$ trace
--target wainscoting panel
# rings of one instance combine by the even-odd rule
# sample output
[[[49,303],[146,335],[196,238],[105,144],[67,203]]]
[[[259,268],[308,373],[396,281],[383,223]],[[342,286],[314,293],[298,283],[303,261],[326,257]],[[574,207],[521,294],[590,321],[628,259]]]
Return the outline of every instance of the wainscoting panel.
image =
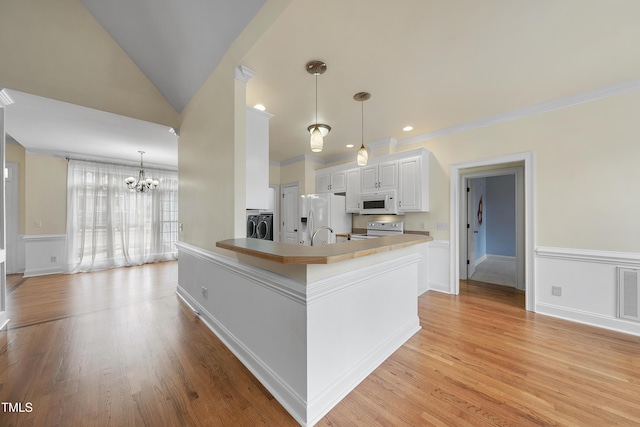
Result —
[[[62,273],[64,268],[66,256],[65,253],[65,247],[66,235],[25,235],[21,237],[24,244],[25,263],[24,272],[24,276],[27,277],[51,274]]]
[[[536,251],[536,312],[604,328],[640,336],[640,323],[618,318],[618,289],[617,284],[619,267],[632,268],[640,268],[640,254],[561,248],[539,247]]]
[[[433,290],[447,293],[451,293],[450,266],[450,258],[449,241],[443,240],[434,240],[428,243],[429,247],[429,261],[428,265],[429,277],[429,290]]]

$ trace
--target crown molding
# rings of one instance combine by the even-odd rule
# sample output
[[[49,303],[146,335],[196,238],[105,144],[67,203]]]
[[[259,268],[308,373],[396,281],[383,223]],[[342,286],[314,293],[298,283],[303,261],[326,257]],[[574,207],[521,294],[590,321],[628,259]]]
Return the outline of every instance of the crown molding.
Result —
[[[640,79],[620,84],[575,95],[556,99],[551,101],[516,110],[449,127],[423,134],[403,139],[398,142],[398,145],[407,145],[434,139],[479,128],[494,125],[503,122],[510,121],[577,105],[611,97],[635,91],[640,89]]]
[[[234,71],[235,75],[235,79],[243,82],[246,83],[255,75],[254,71],[246,67],[241,65],[242,66],[237,66]]]
[[[4,88],[0,91],[0,106],[6,107],[14,103],[13,99],[10,96]]]
[[[328,162],[327,161],[318,157],[310,155],[303,155],[295,157],[289,159],[278,162],[274,162],[276,163],[280,166],[284,166],[302,161],[304,161],[314,163],[325,164]]]
[[[374,141],[368,144],[368,148],[372,149],[376,149],[384,147],[388,147],[389,149],[393,149],[397,146],[398,140],[392,137],[388,137],[390,138],[379,139],[381,140]]]

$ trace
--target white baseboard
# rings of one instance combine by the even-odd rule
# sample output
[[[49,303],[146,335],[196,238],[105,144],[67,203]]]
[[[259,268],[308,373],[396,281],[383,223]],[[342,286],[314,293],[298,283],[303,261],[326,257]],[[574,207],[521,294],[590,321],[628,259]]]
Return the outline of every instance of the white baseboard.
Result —
[[[7,326],[10,320],[10,319],[6,317],[6,312],[2,313],[0,313],[0,331],[4,330]]]
[[[487,258],[487,254],[485,254],[479,258],[475,260],[474,264],[476,267],[486,260]]]
[[[56,267],[46,268],[34,268],[26,269],[22,277],[34,277],[39,276],[56,274],[60,274],[64,273],[64,268],[57,266]]]
[[[637,322],[629,321],[622,319],[608,317],[566,308],[542,303],[536,303],[536,313],[543,314],[562,319],[592,326],[637,336],[640,336],[640,326]]]

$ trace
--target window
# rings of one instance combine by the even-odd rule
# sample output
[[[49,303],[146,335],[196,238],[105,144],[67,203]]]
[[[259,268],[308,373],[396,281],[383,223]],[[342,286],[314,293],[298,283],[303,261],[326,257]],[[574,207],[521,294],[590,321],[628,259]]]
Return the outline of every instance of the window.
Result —
[[[68,272],[88,271],[168,260],[177,258],[178,214],[178,183],[177,172],[145,168],[147,176],[157,180],[161,183],[156,190],[143,194],[127,188],[123,181],[129,176],[138,176],[138,169],[130,167],[91,162],[70,160],[68,174],[67,245]]]

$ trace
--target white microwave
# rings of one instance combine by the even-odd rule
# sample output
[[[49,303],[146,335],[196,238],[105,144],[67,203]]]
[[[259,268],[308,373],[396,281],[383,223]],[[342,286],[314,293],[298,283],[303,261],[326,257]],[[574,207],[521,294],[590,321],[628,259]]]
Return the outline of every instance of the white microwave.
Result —
[[[361,215],[372,214],[398,214],[398,209],[397,190],[388,190],[390,191],[385,191],[373,193],[369,193],[361,194],[359,202],[360,212]]]

